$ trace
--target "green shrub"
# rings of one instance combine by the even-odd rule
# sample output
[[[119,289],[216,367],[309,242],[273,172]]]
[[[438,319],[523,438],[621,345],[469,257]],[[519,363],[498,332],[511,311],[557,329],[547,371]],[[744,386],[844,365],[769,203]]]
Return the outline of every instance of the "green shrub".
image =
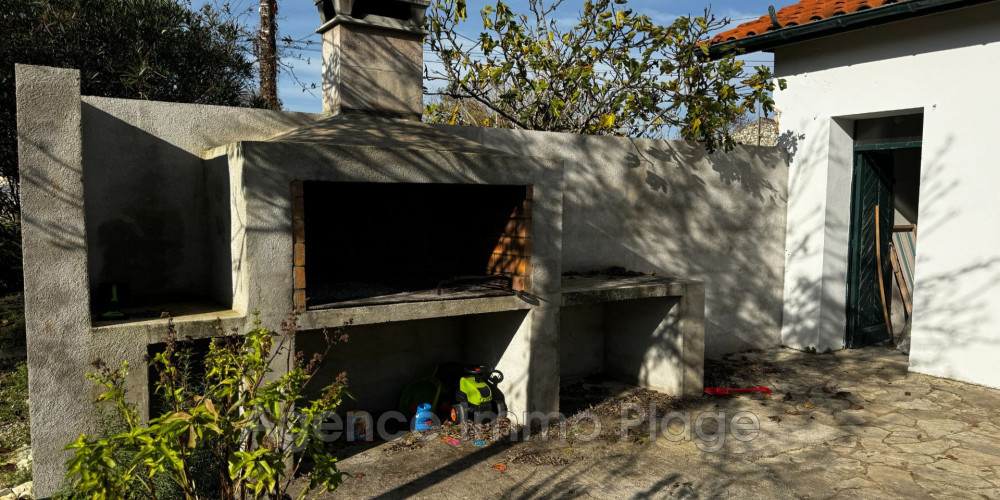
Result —
[[[26,345],[26,328],[23,304],[23,297],[19,294],[8,295],[0,298],[0,352],[18,347],[22,347]]]
[[[190,371],[192,352],[174,339],[172,323],[165,350],[151,356],[150,364],[159,377],[155,382],[156,392],[166,400],[166,410],[143,426],[136,407],[127,401],[125,388],[126,362],[118,370],[96,361],[98,372],[87,376],[105,388],[97,400],[110,402],[121,431],[97,439],[82,435],[67,447],[75,452],[66,467],[74,498],[166,498],[175,496],[190,499],[302,498],[313,490],[333,491],[342,481],[333,455],[325,451],[319,424],[334,413],[346,394],[346,378],[343,374],[322,392],[323,396],[307,402],[302,393],[321,365],[322,354],[306,361],[301,353],[294,354],[283,344],[294,336],[294,317],[283,325],[281,335],[261,327],[257,318],[254,329],[242,336],[234,334],[212,340],[201,364],[205,372],[195,380]],[[304,463],[313,466],[308,478],[298,483],[292,492],[293,480]],[[277,373],[271,367],[278,358],[289,366],[287,373]]]
[[[7,360],[0,360],[0,464],[13,461],[13,453],[30,443],[27,364],[23,361]],[[0,468],[0,491],[4,488],[18,485],[31,479],[31,468],[9,470]]]

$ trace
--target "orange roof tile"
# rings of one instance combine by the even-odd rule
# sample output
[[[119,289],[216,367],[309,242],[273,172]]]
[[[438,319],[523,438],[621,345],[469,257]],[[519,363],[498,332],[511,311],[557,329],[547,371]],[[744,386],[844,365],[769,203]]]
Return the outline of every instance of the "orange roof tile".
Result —
[[[816,21],[891,4],[903,2],[909,0],[803,0],[796,4],[785,7],[777,11],[777,20],[782,28],[810,23]],[[735,28],[719,34],[712,38],[711,43],[716,44],[737,40],[780,29],[773,26],[769,15],[765,15],[756,20],[741,24]]]

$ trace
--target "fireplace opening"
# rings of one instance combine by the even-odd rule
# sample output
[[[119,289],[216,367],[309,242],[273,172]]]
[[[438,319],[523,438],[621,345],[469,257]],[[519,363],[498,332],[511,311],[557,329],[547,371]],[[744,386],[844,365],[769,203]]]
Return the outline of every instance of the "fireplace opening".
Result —
[[[295,304],[297,308],[320,309],[369,305],[510,295],[529,288],[531,187],[506,185],[372,183],[306,181],[292,185],[295,234]]]

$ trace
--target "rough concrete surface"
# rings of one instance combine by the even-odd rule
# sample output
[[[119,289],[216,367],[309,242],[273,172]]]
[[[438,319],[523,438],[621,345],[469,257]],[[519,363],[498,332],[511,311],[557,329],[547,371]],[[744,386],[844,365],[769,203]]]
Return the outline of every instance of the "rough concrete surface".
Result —
[[[476,447],[467,440],[453,447],[433,437],[412,450],[384,444],[343,458],[339,466],[347,475],[342,488],[326,498],[594,498],[622,499],[657,498],[996,498],[1000,491],[1000,391],[907,372],[906,356],[879,348],[813,355],[786,349],[775,352],[737,354],[709,366],[709,379],[734,386],[765,385],[774,390],[769,400],[760,395],[691,398],[675,402],[671,410],[696,416],[705,412],[725,412],[728,419],[742,411],[750,411],[760,419],[760,435],[745,443],[730,436],[716,453],[701,452],[698,440],[672,442],[661,436],[654,441],[644,440],[645,429],[623,442],[602,437],[590,442],[542,441],[537,437],[527,442]],[[494,471],[494,464],[505,464],[505,472]],[[706,432],[713,433],[713,421],[706,421]],[[669,432],[681,434],[674,420]],[[604,423],[617,425],[613,417]]]
[[[563,270],[583,272],[615,266],[705,282],[706,341],[705,352],[710,357],[752,348],[772,348],[780,345],[785,246],[785,224],[788,169],[786,155],[777,148],[740,146],[730,152],[707,154],[701,145],[686,142],[440,125],[439,129],[512,154],[550,158],[564,164]]]
[[[79,413],[90,406],[89,384],[82,376],[91,362],[86,348],[90,330],[86,239],[84,225],[79,72],[72,70],[16,65],[18,153],[20,163],[22,223],[25,287],[24,292],[30,400],[31,428],[36,477],[46,478],[36,483],[37,489],[51,493],[63,475],[63,462],[68,456],[61,448],[89,427],[89,419]]]
[[[202,151],[239,140],[262,140],[316,120],[319,115],[254,109],[103,98],[85,96],[82,105],[82,126],[84,183],[90,288],[93,294],[101,282],[130,282],[131,294],[136,301],[155,301],[167,298],[204,298],[208,289],[217,301],[226,297],[217,290],[230,288],[229,267],[218,265],[221,243],[228,254],[230,237],[228,233],[229,202],[223,185],[228,182],[225,166],[202,161]]]

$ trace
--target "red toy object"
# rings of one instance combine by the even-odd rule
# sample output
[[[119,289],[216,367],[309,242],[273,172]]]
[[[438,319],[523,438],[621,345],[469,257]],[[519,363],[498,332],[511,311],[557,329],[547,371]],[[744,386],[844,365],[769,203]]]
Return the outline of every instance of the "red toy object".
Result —
[[[704,392],[710,395],[718,396],[722,396],[739,393],[746,393],[757,392],[766,394],[770,394],[772,391],[766,387],[761,387],[741,389],[721,388],[715,388],[705,387]]]

